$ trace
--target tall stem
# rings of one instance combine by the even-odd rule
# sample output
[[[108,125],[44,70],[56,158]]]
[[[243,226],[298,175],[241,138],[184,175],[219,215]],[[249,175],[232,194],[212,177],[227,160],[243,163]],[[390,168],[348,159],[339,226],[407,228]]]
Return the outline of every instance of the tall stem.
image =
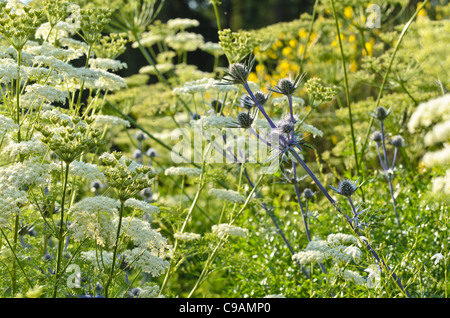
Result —
[[[392,181],[392,174],[388,174],[388,180],[390,192],[391,197],[394,210],[396,217],[397,223],[401,231],[402,229],[402,227],[400,221],[399,215],[397,211],[396,203],[396,199],[395,199],[393,186]]]
[[[218,30],[219,31],[223,30],[222,29],[220,21],[220,18],[218,10],[217,3],[217,2],[219,2],[214,0],[210,2],[212,3],[214,10],[216,19]]]
[[[109,289],[111,286],[112,281],[114,276],[115,266],[117,255],[119,242],[122,223],[123,216],[124,204],[126,200],[121,198],[120,202],[119,221],[116,235],[116,239],[113,254],[112,263],[108,281],[107,282],[105,286],[105,298],[108,298],[109,294]]]
[[[65,199],[67,187],[69,171],[70,163],[66,163],[66,167],[64,175],[63,186],[61,204],[60,223],[58,239],[57,262],[57,266],[55,276],[55,282],[54,287],[53,298],[56,298],[57,294],[58,286],[58,281],[60,278],[61,262],[63,257],[64,235],[65,226],[64,225],[64,217]],[[61,166],[63,166],[63,162],[61,162]]]

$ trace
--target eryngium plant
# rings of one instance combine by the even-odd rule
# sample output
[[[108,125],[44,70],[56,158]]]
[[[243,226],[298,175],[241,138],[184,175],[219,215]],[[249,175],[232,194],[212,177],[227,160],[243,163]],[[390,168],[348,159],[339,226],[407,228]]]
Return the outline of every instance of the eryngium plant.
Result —
[[[331,196],[312,171],[308,166],[303,159],[302,152],[304,148],[313,148],[303,140],[303,131],[293,129],[289,129],[283,124],[279,126],[274,121],[268,114],[251,89],[248,82],[248,78],[256,59],[249,57],[245,63],[235,63],[230,65],[225,77],[225,83],[242,85],[247,93],[249,98],[263,115],[272,129],[272,134],[278,135],[279,141],[272,149],[273,154],[272,159],[282,162],[290,161],[293,167],[294,179],[296,181],[296,164],[301,165],[327,199],[346,220],[351,229],[358,237],[380,266],[388,272],[402,291],[409,297],[411,296],[403,286],[401,281],[392,269],[386,265],[384,261],[370,245],[360,231],[361,224],[358,221],[358,215],[365,211],[359,211],[354,207],[351,197],[358,188],[357,182],[353,183],[348,180],[341,182],[338,189],[334,188],[336,192],[346,197],[351,206],[353,219],[346,214]],[[286,96],[289,102],[289,116],[287,120],[294,124],[297,122],[293,111],[291,98],[293,93],[298,86],[300,77],[296,77],[295,81],[289,78],[280,81],[273,91]],[[294,182],[294,187],[304,220],[306,220],[306,216],[300,198],[301,195],[296,182]],[[389,113],[388,111],[379,110],[375,114],[381,122],[386,118]],[[309,229],[306,222],[304,222],[307,235],[310,241]]]

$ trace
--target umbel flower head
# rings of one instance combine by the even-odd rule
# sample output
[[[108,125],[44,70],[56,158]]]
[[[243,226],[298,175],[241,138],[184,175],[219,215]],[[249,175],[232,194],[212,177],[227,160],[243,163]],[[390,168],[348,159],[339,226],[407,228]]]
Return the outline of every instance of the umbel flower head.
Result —
[[[378,106],[375,110],[371,115],[375,118],[381,121],[383,121],[387,118],[390,113],[391,109],[390,108],[387,110],[382,106]]]
[[[291,77],[287,78],[283,78],[279,80],[277,84],[274,88],[270,88],[269,90],[273,91],[273,92],[288,96],[292,96],[295,90],[298,88],[299,84],[303,79],[305,75],[306,74],[302,74],[293,79]]]
[[[351,180],[345,179],[340,182],[337,189],[330,185],[330,189],[331,187],[337,193],[346,197],[350,197],[353,193],[357,191],[358,188],[362,186],[362,182],[359,186],[358,183],[358,178],[353,184]]]
[[[225,84],[237,84],[246,85],[248,77],[252,69],[255,62],[256,57],[253,57],[253,59],[248,58],[247,62],[245,63],[234,63],[230,65],[227,71],[225,71],[225,75],[223,79],[225,82]]]

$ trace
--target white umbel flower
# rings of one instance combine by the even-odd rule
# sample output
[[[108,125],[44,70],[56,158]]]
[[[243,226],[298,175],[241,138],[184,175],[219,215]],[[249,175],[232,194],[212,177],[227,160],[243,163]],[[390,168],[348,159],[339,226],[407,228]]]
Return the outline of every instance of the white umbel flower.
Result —
[[[200,171],[202,170],[197,168],[179,167],[170,167],[165,170],[165,175],[180,176],[200,176],[202,171]]]
[[[219,199],[222,199],[231,202],[241,204],[245,203],[246,199],[246,197],[241,195],[237,192],[232,190],[218,189],[213,188],[209,190],[209,194]]]
[[[212,232],[222,238],[226,235],[233,236],[242,237],[246,237],[248,234],[248,229],[242,228],[234,225],[226,224],[217,224],[219,225],[214,225],[212,228]]]
[[[174,234],[174,238],[181,241],[190,241],[197,240],[201,238],[201,235],[196,233],[191,233],[185,232],[183,233],[176,233]]]

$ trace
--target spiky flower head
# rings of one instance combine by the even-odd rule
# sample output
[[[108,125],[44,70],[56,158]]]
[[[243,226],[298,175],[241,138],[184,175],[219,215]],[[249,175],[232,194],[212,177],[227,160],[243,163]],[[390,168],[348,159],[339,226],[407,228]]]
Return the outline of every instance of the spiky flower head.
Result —
[[[298,76],[294,79],[290,78],[292,77],[287,78],[283,78],[279,80],[277,84],[274,88],[270,88],[270,90],[279,94],[285,95],[288,96],[292,96],[294,92],[298,87],[300,82],[301,82],[304,77],[304,75],[300,75],[302,76]]]
[[[382,106],[378,106],[372,114],[373,117],[381,121],[383,121],[387,118],[390,113],[390,109],[386,110],[386,108]]]
[[[347,179],[343,179],[338,185],[338,187],[337,189],[331,186],[329,187],[332,188],[337,193],[346,197],[350,197],[362,184],[358,185],[358,181],[359,179],[352,183],[352,181]]]
[[[289,119],[284,119],[279,121],[277,125],[278,128],[282,133],[287,134],[291,133],[295,128],[295,123],[293,122]]]
[[[245,63],[234,63],[230,65],[227,71],[225,71],[225,76],[223,79],[225,82],[225,84],[240,84],[245,86],[247,84],[247,80],[255,62],[255,58],[251,59],[247,59],[249,60]]]
[[[215,113],[221,113],[223,107],[223,103],[221,101],[217,100],[212,100],[210,105],[212,109],[213,109]]]
[[[250,128],[253,122],[254,118],[251,117],[249,113],[245,112],[242,112],[237,115],[237,124],[242,128]]]
[[[391,141],[390,141],[393,146],[397,148],[402,147],[406,146],[405,145],[403,137],[399,135],[395,135],[397,136],[392,137]]]
[[[311,189],[307,188],[303,191],[303,197],[308,200],[312,200],[310,199],[314,198],[315,194]]]
[[[371,139],[377,143],[380,143],[382,140],[382,135],[379,131],[375,131],[373,134],[372,132]]]

